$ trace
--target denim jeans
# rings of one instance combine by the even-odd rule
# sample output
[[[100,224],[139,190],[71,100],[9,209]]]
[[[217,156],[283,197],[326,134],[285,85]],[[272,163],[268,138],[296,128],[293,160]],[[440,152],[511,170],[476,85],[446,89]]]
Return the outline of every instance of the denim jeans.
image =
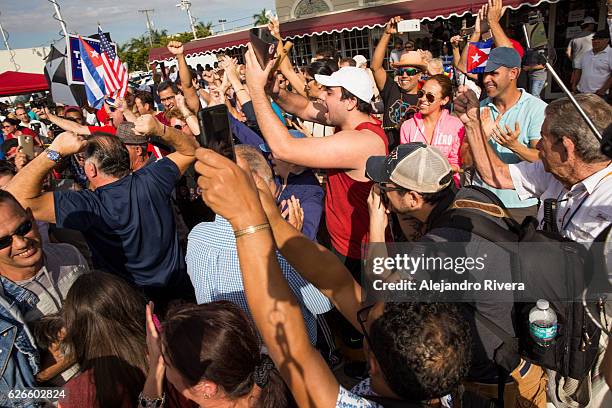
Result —
[[[543,80],[531,79],[530,90],[530,92],[532,95],[541,99],[540,95],[545,85],[546,81],[547,80]]]

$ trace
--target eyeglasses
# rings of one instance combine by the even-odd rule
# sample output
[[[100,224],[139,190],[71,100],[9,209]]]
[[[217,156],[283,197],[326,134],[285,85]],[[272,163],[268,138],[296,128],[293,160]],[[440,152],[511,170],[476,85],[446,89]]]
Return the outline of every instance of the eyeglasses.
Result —
[[[0,238],[0,249],[6,248],[12,244],[13,238],[14,236],[18,236],[23,237],[31,231],[32,227],[32,221],[26,220],[16,229],[14,233]]]
[[[187,123],[183,123],[185,124],[176,124],[173,126],[175,129],[182,130],[186,125],[187,127]]]
[[[407,190],[401,187],[395,187],[391,185],[387,185],[379,183],[378,186],[381,191],[385,193],[393,191],[404,191]]]
[[[396,71],[396,75],[401,76],[402,76],[405,74],[409,76],[414,76],[421,73],[421,70],[420,70],[416,68],[397,68]]]
[[[436,99],[435,95],[434,95],[431,93],[427,93],[422,90],[418,90],[420,91],[417,91],[417,98],[420,99],[424,97],[426,97],[426,99],[429,103],[433,103]]]

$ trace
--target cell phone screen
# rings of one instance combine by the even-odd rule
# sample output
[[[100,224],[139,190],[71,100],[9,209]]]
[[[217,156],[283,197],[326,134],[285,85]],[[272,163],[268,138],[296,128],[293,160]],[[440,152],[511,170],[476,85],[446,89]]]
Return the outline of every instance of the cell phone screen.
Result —
[[[235,161],[233,137],[230,127],[227,108],[224,104],[211,107],[200,110],[197,115],[200,128],[199,142],[201,146],[212,150],[234,161]]]

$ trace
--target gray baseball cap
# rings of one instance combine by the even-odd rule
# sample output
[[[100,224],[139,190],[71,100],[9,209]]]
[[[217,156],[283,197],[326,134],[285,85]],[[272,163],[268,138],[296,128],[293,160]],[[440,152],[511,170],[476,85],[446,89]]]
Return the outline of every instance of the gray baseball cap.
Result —
[[[437,148],[418,142],[399,145],[387,156],[371,156],[366,163],[366,177],[377,183],[387,183],[392,182],[403,188],[420,193],[436,193],[447,187],[453,182],[452,169],[446,157],[445,158]]]
[[[521,58],[518,52],[514,48],[504,47],[497,47],[492,49],[489,55],[485,69],[486,73],[494,71],[503,66],[509,68],[521,67]]]

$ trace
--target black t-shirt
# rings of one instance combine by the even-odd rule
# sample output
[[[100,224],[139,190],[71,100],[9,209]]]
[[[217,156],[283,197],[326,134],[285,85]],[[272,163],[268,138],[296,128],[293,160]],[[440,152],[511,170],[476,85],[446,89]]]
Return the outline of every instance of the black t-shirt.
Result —
[[[177,165],[168,158],[163,158],[121,179],[92,191],[54,191],[56,223],[58,227],[82,231],[91,250],[95,267],[121,276],[141,287],[159,287],[168,285],[186,271],[183,255],[179,243],[176,226],[171,204],[171,194],[180,175]]]
[[[399,144],[399,130],[403,122],[411,118],[416,111],[416,106],[418,99],[416,94],[409,94],[401,89],[397,83],[392,78],[387,77],[385,84],[380,94],[384,105],[383,126],[387,134],[389,141],[389,151]]]

